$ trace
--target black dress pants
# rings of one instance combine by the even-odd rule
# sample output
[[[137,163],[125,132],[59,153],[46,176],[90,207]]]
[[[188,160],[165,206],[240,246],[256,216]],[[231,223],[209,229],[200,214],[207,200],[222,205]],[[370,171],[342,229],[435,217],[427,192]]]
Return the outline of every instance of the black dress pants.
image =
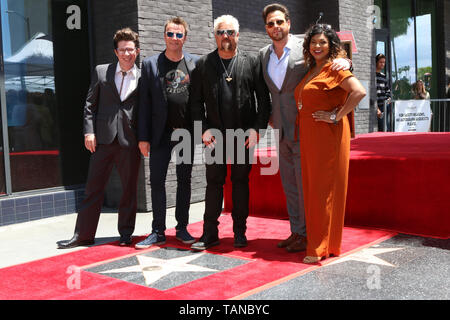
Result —
[[[88,175],[85,191],[86,198],[82,203],[81,208],[78,213],[75,232],[80,240],[90,240],[94,239],[98,224],[104,197],[105,188],[108,181],[114,164],[116,165],[121,181],[123,191],[119,205],[118,212],[118,231],[121,236],[131,236],[134,231],[137,207],[137,186],[139,167],[141,158],[138,147],[121,147],[116,138],[113,143],[106,145],[99,144],[96,151],[92,154],[90,159]]]
[[[246,229],[246,223],[249,213],[249,176],[252,166],[250,159],[253,155],[254,148],[248,149],[243,145],[234,141],[233,145],[234,149],[234,157],[230,159],[231,155],[227,152],[224,152],[225,158],[223,163],[206,164],[206,177],[207,183],[205,199],[205,207],[203,231],[202,241],[206,241],[218,239],[218,219],[222,211],[223,195],[223,188],[226,181],[227,171],[227,159],[231,160],[231,166],[232,200],[232,207],[233,231],[235,235],[245,235]],[[238,147],[241,152],[245,152],[245,160],[240,164],[236,158]],[[215,148],[222,147],[217,144]]]

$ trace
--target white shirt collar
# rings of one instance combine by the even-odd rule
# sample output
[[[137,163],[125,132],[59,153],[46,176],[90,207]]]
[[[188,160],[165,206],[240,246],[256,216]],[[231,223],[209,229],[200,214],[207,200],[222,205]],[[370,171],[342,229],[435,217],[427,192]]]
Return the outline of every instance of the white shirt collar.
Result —
[[[127,76],[131,71],[131,74],[134,76],[132,77],[136,77],[137,69],[137,67],[135,63],[131,69],[127,71]],[[121,66],[120,68],[120,63],[117,63],[116,71],[116,75],[117,74],[122,72]]]
[[[292,36],[290,33],[288,36],[289,38],[287,43],[284,48],[284,52],[289,52],[292,48],[293,45]],[[274,52],[274,47],[273,42],[270,48],[272,53]]]

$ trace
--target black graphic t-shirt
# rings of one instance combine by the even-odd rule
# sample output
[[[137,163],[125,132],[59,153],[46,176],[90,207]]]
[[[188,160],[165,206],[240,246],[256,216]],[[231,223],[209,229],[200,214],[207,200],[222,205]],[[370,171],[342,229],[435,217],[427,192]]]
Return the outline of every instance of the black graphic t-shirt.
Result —
[[[168,104],[168,111],[167,128],[188,128],[190,119],[187,116],[187,107],[189,95],[188,89],[189,89],[190,78],[184,58],[177,62],[170,61],[165,55],[164,58],[163,69],[161,74],[164,75],[164,89],[166,93]]]

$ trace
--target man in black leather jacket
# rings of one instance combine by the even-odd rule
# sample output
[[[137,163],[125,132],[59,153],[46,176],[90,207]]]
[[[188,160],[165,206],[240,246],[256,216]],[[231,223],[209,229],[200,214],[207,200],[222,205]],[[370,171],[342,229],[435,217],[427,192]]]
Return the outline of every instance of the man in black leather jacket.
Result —
[[[214,20],[214,32],[217,45],[217,49],[204,57],[200,58],[192,74],[190,98],[191,115],[194,122],[194,127],[201,122],[202,141],[209,149],[217,161],[206,165],[206,175],[207,185],[206,189],[203,234],[199,241],[193,244],[191,248],[195,250],[204,250],[219,243],[218,230],[218,219],[222,210],[223,190],[227,173],[226,158],[231,157],[231,173],[233,206],[232,215],[235,247],[243,247],[247,245],[246,233],[246,222],[249,212],[249,175],[252,164],[254,147],[259,139],[259,132],[266,129],[271,110],[271,106],[269,92],[263,77],[261,63],[257,57],[238,50],[239,26],[237,19],[229,15],[224,15]],[[231,137],[225,133],[234,133]]]

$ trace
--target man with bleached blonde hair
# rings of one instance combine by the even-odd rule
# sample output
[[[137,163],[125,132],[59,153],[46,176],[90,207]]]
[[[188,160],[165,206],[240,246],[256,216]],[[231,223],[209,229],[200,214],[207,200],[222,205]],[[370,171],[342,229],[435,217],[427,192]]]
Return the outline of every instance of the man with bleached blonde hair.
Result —
[[[230,15],[222,15],[214,20],[214,32],[215,34],[219,27],[222,23],[229,23],[233,26],[233,30],[235,30],[238,34],[239,32],[239,23],[237,19],[234,16]]]
[[[257,56],[253,56],[238,49],[239,31],[239,23],[235,17],[228,15],[224,15],[217,18],[214,22],[214,32],[217,49],[207,55],[200,58],[192,75],[190,98],[190,104],[192,119],[201,123],[202,129],[202,142],[217,154],[222,150],[223,157],[214,163],[206,164],[206,175],[207,185],[206,189],[203,234],[199,240],[190,247],[194,250],[203,250],[219,244],[218,229],[218,219],[222,210],[223,188],[227,174],[227,157],[230,156],[233,206],[232,215],[235,247],[247,247],[246,228],[246,222],[249,212],[249,174],[252,166],[251,161],[254,148],[259,138],[259,130],[266,129],[271,109],[269,93],[263,78],[261,65]],[[226,133],[230,130],[236,132],[240,130],[249,133],[241,139],[234,137],[230,139]],[[240,163],[235,156],[240,153],[245,159]],[[230,148],[234,151],[227,154]]]

